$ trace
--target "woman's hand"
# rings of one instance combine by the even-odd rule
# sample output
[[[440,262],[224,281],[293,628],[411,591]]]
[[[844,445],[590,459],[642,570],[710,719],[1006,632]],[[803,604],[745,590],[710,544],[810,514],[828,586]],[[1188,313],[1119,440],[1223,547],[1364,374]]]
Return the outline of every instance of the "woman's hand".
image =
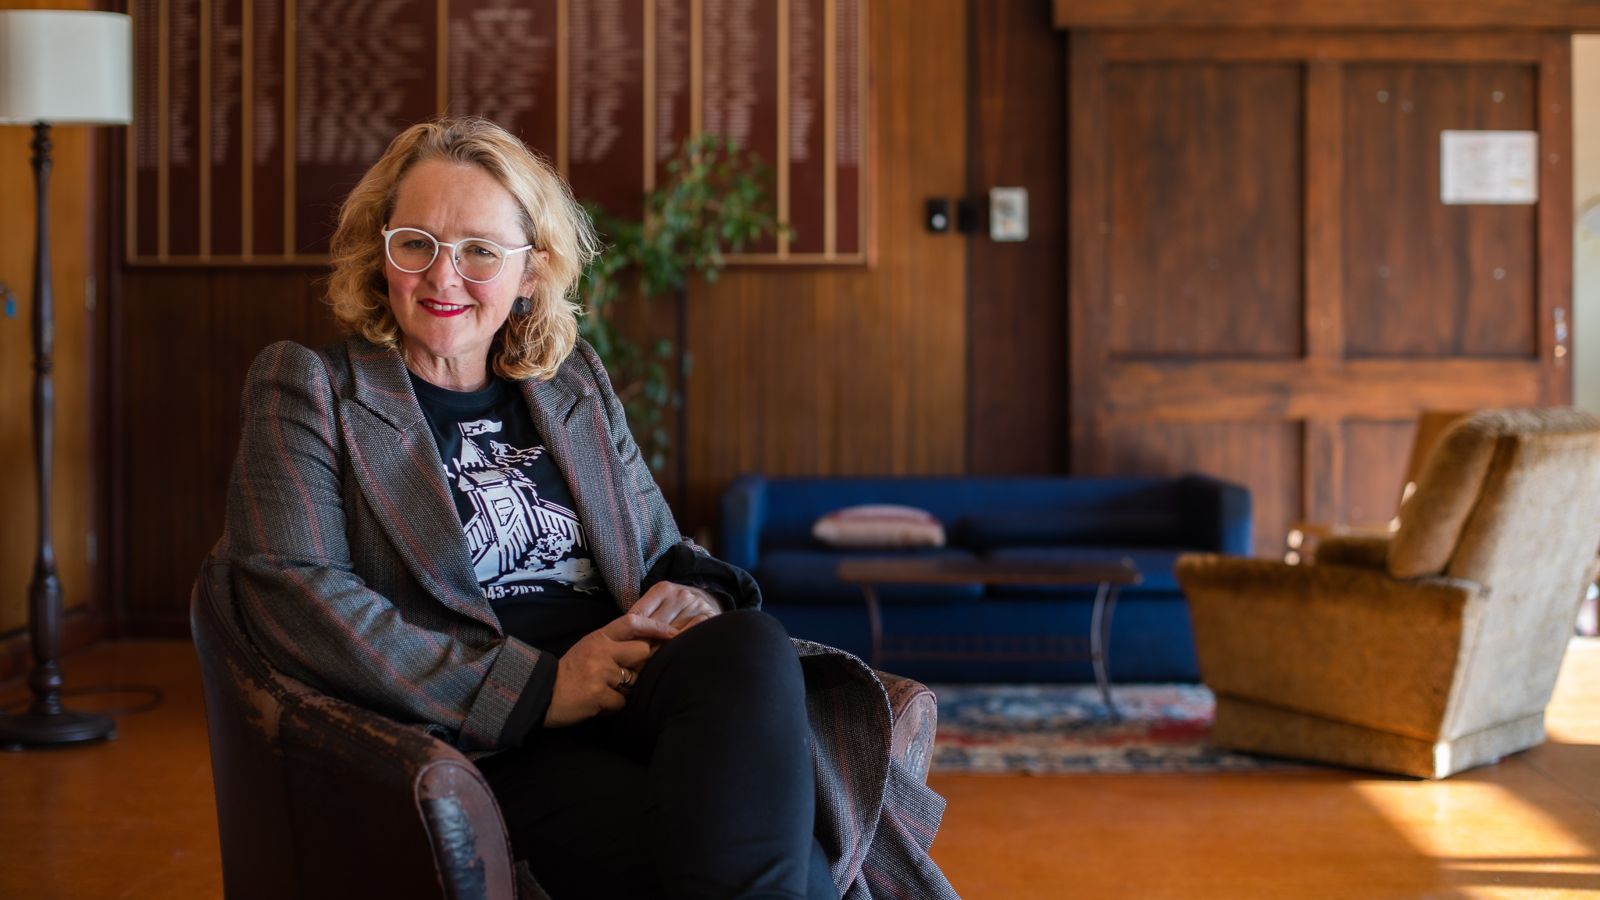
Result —
[[[631,614],[644,616],[680,630],[685,630],[720,613],[721,607],[716,598],[702,589],[666,581],[661,581],[653,585],[630,609]]]
[[[629,612],[581,639],[559,660],[555,682],[545,720],[545,727],[559,727],[580,722],[605,712],[616,712],[624,707],[626,689],[637,676],[637,672],[653,653],[657,642],[671,640],[681,629],[649,617]]]

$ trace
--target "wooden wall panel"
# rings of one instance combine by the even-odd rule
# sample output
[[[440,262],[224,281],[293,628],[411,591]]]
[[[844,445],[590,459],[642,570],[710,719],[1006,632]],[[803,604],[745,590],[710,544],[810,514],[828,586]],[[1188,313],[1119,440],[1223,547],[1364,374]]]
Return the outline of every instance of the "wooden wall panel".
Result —
[[[223,456],[225,427],[216,415],[217,374],[211,370],[215,314],[207,275],[159,272],[130,275],[124,279],[125,372],[120,387],[127,414],[124,456],[126,545],[124,614],[134,623],[153,614],[176,615],[185,591],[184,572],[191,585],[205,551],[201,534],[209,532],[211,542],[220,534],[219,492],[227,463]]]
[[[1440,130],[1535,130],[1535,68],[1531,65],[1485,64],[1425,65],[1397,64],[1350,65],[1344,74],[1344,256],[1346,354],[1352,357],[1534,357],[1538,277],[1535,206],[1445,205],[1440,202]]]
[[[1415,419],[1393,421],[1365,420],[1348,420],[1343,423],[1343,471],[1337,474],[1343,481],[1344,507],[1336,518],[1339,522],[1360,525],[1385,525],[1397,512],[1405,475],[1405,470],[1415,431]]]
[[[95,216],[93,130],[80,125],[52,128],[53,166],[49,184],[50,237],[55,318],[54,371],[55,407],[52,500],[53,542],[65,609],[81,610],[94,600],[96,569],[90,560],[89,535],[95,524],[94,472],[98,443],[104,436],[91,419],[92,318],[86,307],[86,282],[92,270],[91,225]],[[0,126],[0,208],[6,240],[0,242],[0,278],[15,303],[9,315],[0,296],[0,427],[0,548],[0,638],[20,634],[28,620],[28,591],[37,551],[37,505],[32,406],[34,353],[32,336],[35,191],[31,165],[33,129],[26,126]],[[91,8],[89,2],[26,2],[4,0],[0,9]]]
[[[1068,471],[1066,372],[1066,259],[1055,250],[1065,241],[1065,121],[1066,37],[1050,28],[1045,10],[1030,0],[970,3],[971,54],[968,142],[968,196],[978,205],[977,230],[967,239],[968,371],[968,471],[974,474],[1043,474]],[[1029,238],[1022,242],[995,242],[988,236],[986,211],[988,190],[997,186],[1021,186],[1029,191]]]
[[[966,98],[966,10],[962,4],[895,0],[873,6],[872,51],[878,102],[879,166],[875,218],[880,224],[878,262],[873,269],[804,269],[782,274],[744,270],[730,272],[713,285],[695,285],[690,293],[689,330],[695,365],[688,386],[688,505],[677,514],[687,528],[705,527],[715,519],[717,498],[731,479],[746,471],[773,474],[917,474],[962,472],[966,465],[966,329],[964,241],[955,233],[931,234],[922,229],[922,206],[928,196],[959,196],[967,174],[964,144],[955,139]]]
[[[1115,357],[1281,357],[1299,355],[1302,343],[1300,230],[1301,212],[1301,70],[1293,65],[1137,64],[1112,66],[1107,69],[1105,137],[1111,158],[1109,193],[1109,353]]]
[[[237,446],[240,391],[249,365],[260,349],[281,338],[321,347],[336,338],[330,314],[320,300],[319,271],[298,269],[238,270],[135,270],[124,275],[124,371],[119,399],[129,426],[116,447],[123,461],[124,575],[124,612],[129,630],[138,633],[176,633],[185,629],[188,591],[203,558],[222,531],[226,485]]]
[[[1175,476],[1190,472],[1202,472],[1246,486],[1252,492],[1255,554],[1271,556],[1281,553],[1283,536],[1290,524],[1303,516],[1297,499],[1301,491],[1303,444],[1302,430],[1293,422],[1218,421],[1214,422],[1189,422],[1125,423],[1107,427],[1097,470],[1132,475]]]

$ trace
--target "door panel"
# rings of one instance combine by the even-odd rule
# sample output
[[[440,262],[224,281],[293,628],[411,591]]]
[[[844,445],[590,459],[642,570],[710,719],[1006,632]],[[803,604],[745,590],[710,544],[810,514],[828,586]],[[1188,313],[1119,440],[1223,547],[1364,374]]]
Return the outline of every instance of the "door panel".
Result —
[[[1144,64],[1111,66],[1107,79],[1108,139],[1116,157],[1111,168],[1110,352],[1116,357],[1291,357],[1300,355],[1302,343],[1299,236],[1301,216],[1301,72],[1296,65]]]
[[[1567,41],[1536,34],[1173,32],[1074,32],[1069,61],[1069,321],[1072,469],[1085,474],[1202,471],[1247,484],[1254,494],[1257,554],[1276,556],[1291,521],[1384,521],[1394,514],[1415,417],[1422,410],[1566,403],[1571,371],[1552,324],[1570,307],[1570,181]],[[1446,206],[1439,200],[1439,132],[1446,129],[1539,130],[1541,137],[1539,206]]]
[[[1344,76],[1344,259],[1346,355],[1350,357],[1534,357],[1537,281],[1535,206],[1447,205],[1440,202],[1440,132],[1446,129],[1535,130],[1535,66],[1487,64],[1425,65],[1394,63],[1348,66]]]

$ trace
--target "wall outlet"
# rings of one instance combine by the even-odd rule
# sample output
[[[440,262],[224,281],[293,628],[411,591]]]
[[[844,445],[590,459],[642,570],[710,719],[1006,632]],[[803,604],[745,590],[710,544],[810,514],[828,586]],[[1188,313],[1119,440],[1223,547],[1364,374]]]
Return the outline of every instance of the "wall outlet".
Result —
[[[989,190],[990,210],[990,238],[998,242],[1014,242],[1026,240],[1029,232],[1028,221],[1028,193],[1025,187],[994,187]]]

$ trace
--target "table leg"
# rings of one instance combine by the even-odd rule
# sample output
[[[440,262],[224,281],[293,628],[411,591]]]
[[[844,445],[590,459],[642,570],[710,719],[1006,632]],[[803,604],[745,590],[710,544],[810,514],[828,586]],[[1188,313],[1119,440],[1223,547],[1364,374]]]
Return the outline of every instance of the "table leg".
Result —
[[[874,588],[871,584],[864,584],[863,588],[869,621],[871,648],[870,664],[875,669],[881,668],[882,660],[882,624],[880,607]]]
[[[1091,646],[1091,659],[1099,691],[1112,720],[1120,721],[1121,715],[1110,692],[1109,675],[1109,645],[1111,621],[1120,587],[1109,582],[1100,582],[1093,607],[1090,638]]]

